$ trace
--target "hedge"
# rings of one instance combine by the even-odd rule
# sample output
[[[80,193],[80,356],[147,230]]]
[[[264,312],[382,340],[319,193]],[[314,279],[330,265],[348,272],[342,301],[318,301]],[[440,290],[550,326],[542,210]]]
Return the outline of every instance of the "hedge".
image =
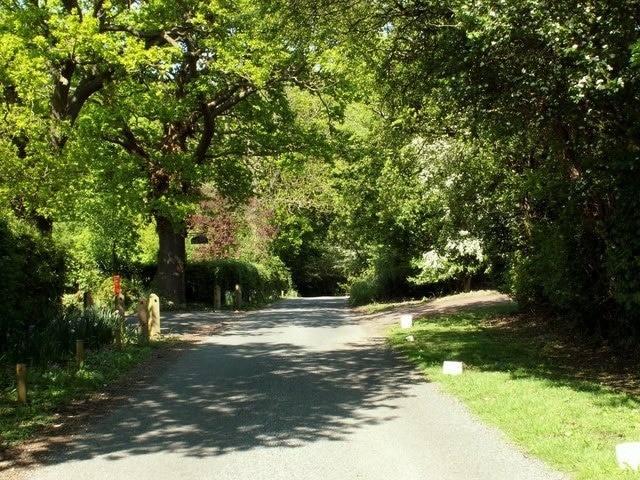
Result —
[[[283,265],[264,266],[238,260],[217,260],[204,262],[191,262],[186,265],[185,276],[186,298],[188,302],[203,303],[213,303],[214,288],[217,284],[221,288],[223,305],[225,301],[225,292],[233,292],[236,285],[240,285],[243,293],[243,301],[249,303],[264,303],[280,295],[282,291],[288,292],[291,287],[291,281],[289,273]]]

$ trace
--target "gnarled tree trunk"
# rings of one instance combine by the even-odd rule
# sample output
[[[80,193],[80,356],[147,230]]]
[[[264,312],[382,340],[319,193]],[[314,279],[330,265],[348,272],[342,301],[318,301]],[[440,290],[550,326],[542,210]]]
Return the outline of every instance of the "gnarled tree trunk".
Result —
[[[156,218],[156,228],[159,241],[158,264],[157,276],[160,292],[165,297],[179,305],[183,305],[186,303],[185,292],[185,265],[186,261],[185,232],[183,228],[176,229],[170,219],[158,215]]]

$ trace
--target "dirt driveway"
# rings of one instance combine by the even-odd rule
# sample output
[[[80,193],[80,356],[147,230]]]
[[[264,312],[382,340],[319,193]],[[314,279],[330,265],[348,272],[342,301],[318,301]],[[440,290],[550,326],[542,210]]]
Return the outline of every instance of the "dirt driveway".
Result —
[[[399,322],[401,314],[412,314],[415,319],[423,318],[432,315],[447,313],[468,309],[513,303],[512,299],[508,296],[492,290],[482,290],[439,298],[429,301],[408,302],[382,311],[370,314],[366,314],[366,308],[358,308],[357,310],[363,317],[363,321],[369,324],[377,336],[384,336],[389,327]]]

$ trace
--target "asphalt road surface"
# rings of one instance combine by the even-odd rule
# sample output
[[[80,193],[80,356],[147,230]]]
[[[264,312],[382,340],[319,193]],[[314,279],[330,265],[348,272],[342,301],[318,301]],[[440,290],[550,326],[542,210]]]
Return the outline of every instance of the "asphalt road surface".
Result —
[[[373,328],[347,308],[344,298],[288,299],[267,310],[238,315],[223,331],[196,344],[150,386],[138,392],[128,405],[110,414],[29,477],[35,480],[88,478],[93,480],[146,479],[253,479],[268,480],[323,479],[482,480],[551,479],[565,478],[535,459],[529,458],[507,443],[502,434],[479,423],[456,401],[440,392],[437,385],[426,382],[373,335]],[[190,320],[206,321],[207,315],[201,314],[162,317],[165,324],[188,325]]]

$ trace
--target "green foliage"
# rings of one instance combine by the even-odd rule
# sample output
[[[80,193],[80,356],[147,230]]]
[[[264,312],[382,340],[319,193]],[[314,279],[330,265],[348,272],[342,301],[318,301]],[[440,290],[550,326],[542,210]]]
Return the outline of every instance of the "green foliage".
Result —
[[[407,5],[391,11],[385,37],[386,58],[377,70],[393,125],[420,147],[419,157],[431,160],[421,166],[426,178],[427,202],[432,202],[444,235],[427,238],[427,247],[440,253],[455,231],[468,231],[481,242],[492,274],[501,287],[528,302],[545,306],[570,317],[590,332],[625,341],[625,335],[635,335],[638,314],[636,244],[639,210],[634,206],[637,189],[639,84],[638,67],[638,3],[619,0],[605,4],[572,0],[550,3],[508,0],[452,4]]]
[[[373,266],[359,277],[352,280],[349,286],[350,304],[355,305],[364,305],[374,302],[406,299],[407,298],[419,298],[453,290],[444,282],[438,279],[417,285],[410,282],[417,272],[408,255],[402,251],[395,251],[388,248],[382,250],[372,257]]]
[[[3,144],[9,147],[11,155],[3,156],[1,173],[2,199],[21,217],[37,223],[42,230],[50,230],[52,220],[68,208],[68,200],[74,197],[90,164],[75,155],[68,155],[65,147],[77,132],[74,127],[89,99],[109,82],[117,72],[123,73],[137,63],[144,50],[143,42],[138,42],[122,31],[106,31],[104,22],[124,13],[120,5],[88,5],[62,4],[4,3],[0,8],[0,57],[3,65],[0,69],[3,121],[2,128]]]
[[[388,248],[383,250],[375,257],[373,269],[376,281],[377,295],[379,299],[394,299],[406,297],[410,295],[410,287],[408,279],[416,270],[411,266],[410,260],[405,251]]]
[[[50,238],[44,237],[22,222],[6,218],[0,218],[0,296],[3,300],[0,304],[0,357],[6,355],[16,360],[32,358],[35,353],[31,351],[34,337],[40,335],[47,327],[51,319],[59,313],[65,278],[65,266],[63,252],[54,244]]]
[[[254,219],[208,225],[226,247],[221,254],[209,252],[199,258],[239,257],[265,265],[280,257],[302,294],[338,292],[338,285],[372,272],[378,295],[393,297],[421,293],[419,287],[488,271],[499,287],[532,304],[543,305],[573,317],[595,333],[617,337],[637,330],[635,319],[640,314],[637,179],[640,114],[640,47],[637,2],[564,0],[554,3],[524,0],[435,3],[250,2],[242,0],[232,7],[199,0],[188,6],[166,3],[57,5],[16,2],[0,6],[0,108],[4,121],[0,127],[0,207],[51,231],[70,249],[68,284],[94,289],[105,276],[128,273],[137,260],[153,261],[159,249],[159,287],[175,297],[182,297],[188,219],[197,212],[208,187],[235,207],[252,199],[240,214]],[[467,232],[483,255],[471,254],[459,232]],[[219,202],[211,215],[220,221],[230,211]],[[157,246],[147,238],[160,232],[163,239]],[[438,268],[424,260],[431,251]]]
[[[486,261],[482,248],[478,239],[470,237],[469,232],[459,231],[457,239],[448,240],[443,251],[431,250],[423,255],[421,259],[416,259],[411,263],[420,270],[419,275],[408,279],[417,284],[435,284],[448,281],[468,278],[475,274],[480,273]]]
[[[121,293],[125,298],[125,310],[130,310],[132,305],[135,305],[134,310],[137,308],[137,302],[141,296],[148,296],[152,287],[153,272],[155,272],[155,265],[151,265],[133,264],[125,273],[126,275],[120,275],[120,281]],[[115,309],[115,296],[113,276],[102,279],[94,291],[94,299],[97,305],[106,309],[111,310]]]
[[[63,314],[51,319],[41,331],[36,331],[29,342],[27,354],[30,361],[35,364],[44,365],[49,362],[62,362],[67,359],[72,358],[75,353],[77,340],[83,340],[86,349],[97,350],[112,343],[115,339],[117,330],[121,328],[119,316],[113,309],[99,309],[93,308],[82,311],[73,308],[66,310]]]
[[[363,278],[365,279],[356,280],[349,286],[349,302],[351,306],[361,306],[373,303],[378,298],[378,289],[374,278]]]
[[[271,214],[270,218],[275,232],[269,251],[280,258],[290,270],[296,289],[303,295],[335,294],[340,291],[339,285],[346,280],[345,262],[348,252],[335,237],[332,227],[341,204],[334,177],[334,160],[341,147],[339,143],[342,139],[333,128],[341,120],[343,107],[338,103],[340,99],[318,97],[297,89],[290,89],[287,94],[299,124],[296,152],[280,155],[275,162],[261,162],[259,173],[258,193]]]
[[[50,230],[52,222],[62,220],[91,224],[90,256],[78,255],[74,262],[74,281],[83,285],[95,282],[95,275],[84,272],[83,265],[109,273],[118,273],[137,253],[139,219],[154,218],[165,239],[159,246],[159,286],[168,293],[182,296],[184,254],[180,244],[184,239],[187,220],[201,198],[201,186],[213,183],[219,193],[237,203],[246,201],[256,187],[254,161],[277,158],[282,152],[313,151],[320,136],[292,110],[293,91],[309,91],[331,120],[339,119],[346,99],[355,93],[348,70],[356,64],[344,36],[322,12],[334,6],[306,2],[239,1],[230,8],[217,2],[196,1],[186,6],[167,3],[58,5],[4,4],[1,8],[0,84],[3,98],[4,132],[0,146],[3,160],[2,205]],[[350,8],[344,7],[342,23],[353,16]]]
[[[226,297],[224,292],[234,292],[237,284],[241,286],[243,297],[243,301],[252,304],[262,304],[280,296],[282,292],[288,292],[291,288],[291,282],[289,274],[283,264],[275,262],[269,265],[258,265],[238,260],[217,260],[205,262],[191,262],[187,264],[186,277],[186,293],[188,301],[209,304],[213,303],[215,285],[220,286],[223,303]]]
[[[134,226],[121,228],[115,225],[112,231],[105,227],[110,224],[95,224],[91,226],[78,222],[57,222],[54,227],[53,236],[58,243],[64,246],[67,252],[67,278],[66,283],[68,289],[74,288],[84,291],[95,291],[100,288],[104,277],[118,274],[123,275],[130,275],[138,269],[139,264],[141,240]]]

